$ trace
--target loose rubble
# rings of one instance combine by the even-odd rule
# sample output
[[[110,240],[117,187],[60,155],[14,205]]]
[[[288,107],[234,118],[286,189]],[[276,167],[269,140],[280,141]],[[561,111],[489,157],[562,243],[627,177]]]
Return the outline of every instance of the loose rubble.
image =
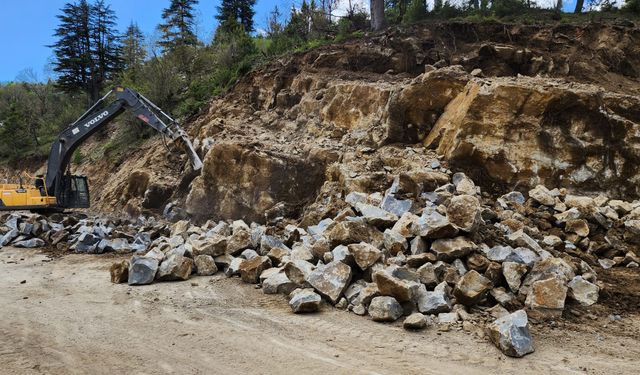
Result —
[[[143,285],[158,281],[188,280],[192,275],[209,276],[221,273],[261,287],[264,293],[286,295],[294,313],[319,311],[322,302],[383,322],[394,322],[407,315],[402,326],[408,329],[422,329],[430,322],[446,325],[486,325],[490,340],[507,355],[519,357],[534,351],[528,329],[528,319],[538,322],[561,317],[567,305],[591,306],[597,302],[600,289],[596,270],[614,267],[638,267],[639,258],[635,251],[640,239],[640,203],[572,195],[563,189],[548,189],[540,185],[527,192],[512,192],[493,200],[463,173],[452,174],[438,163],[433,163],[440,174],[450,179],[438,181],[441,185],[400,193],[399,176],[390,189],[370,194],[354,191],[345,196],[339,212],[305,228],[284,219],[271,225],[243,222],[207,222],[200,226],[184,220],[170,224],[150,218],[141,218],[136,221],[94,219],[78,214],[44,216],[32,214],[7,214],[2,217],[0,244],[21,247],[49,247],[81,253],[133,253],[131,260],[117,262],[110,268],[111,282]]]

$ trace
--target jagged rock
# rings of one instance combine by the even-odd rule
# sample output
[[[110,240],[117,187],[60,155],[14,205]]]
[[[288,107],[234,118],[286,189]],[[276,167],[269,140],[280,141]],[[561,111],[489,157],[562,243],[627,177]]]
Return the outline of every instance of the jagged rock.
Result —
[[[200,276],[209,276],[215,274],[218,270],[214,260],[212,256],[208,255],[198,255],[194,257],[194,262],[196,269],[196,274]]]
[[[542,205],[553,207],[555,204],[555,198],[549,190],[545,186],[541,185],[537,185],[537,186],[529,191],[529,197],[537,202]]]
[[[514,260],[521,263],[525,264],[530,267],[534,265],[534,263],[540,261],[540,256],[532,250],[528,248],[524,247],[518,247],[514,249],[514,256],[515,254]]]
[[[513,248],[509,246],[505,246],[497,245],[485,251],[485,257],[491,261],[500,262],[520,260],[515,253]]]
[[[382,242],[383,236],[381,232],[362,221],[344,221],[338,223],[328,230],[326,236],[331,242],[333,246],[342,245],[347,245],[353,243],[366,242],[375,245]]]
[[[317,291],[322,295],[329,299],[333,304],[337,303],[339,299],[351,280],[352,272],[349,266],[341,262],[335,262],[335,261],[325,265],[320,265],[308,275],[307,282]]]
[[[459,315],[458,313],[454,311],[455,312],[443,313],[439,313],[437,317],[438,323],[441,324],[454,324],[458,322],[459,320]]]
[[[611,200],[609,201],[608,201],[607,205],[614,210],[620,215],[625,215],[632,211],[633,210],[633,206],[629,203],[621,200]]]
[[[392,322],[400,318],[403,314],[403,309],[402,307],[395,298],[388,296],[379,296],[372,299],[368,309],[369,314],[374,321],[383,322]]]
[[[368,223],[377,227],[390,227],[398,220],[398,216],[390,212],[378,207],[371,205],[363,203],[356,204],[356,209],[359,211],[366,221]]]
[[[525,275],[528,270],[526,265],[524,264],[512,262],[503,262],[502,265],[502,269],[503,275],[511,291],[515,293],[519,290],[522,281],[522,277]]]
[[[385,270],[375,272],[372,276],[373,282],[376,284],[379,291],[382,296],[392,296],[400,302],[405,302],[411,300],[412,296],[411,286],[410,283],[393,275],[386,270]]]
[[[565,231],[569,233],[574,233],[582,237],[587,237],[590,231],[588,224],[585,220],[581,219],[574,220],[567,220],[565,224]]]
[[[490,294],[499,304],[499,305],[511,310],[522,307],[514,294],[508,292],[502,287],[498,287],[491,289]]]
[[[289,304],[292,309],[293,313],[304,313],[315,312],[319,310],[321,299],[320,295],[316,294],[312,288],[308,288],[306,289],[298,289],[292,292],[290,296],[291,298]]]
[[[409,246],[409,251],[411,255],[417,255],[425,253],[427,250],[427,245],[425,241],[420,237],[419,236],[412,239]]]
[[[533,340],[530,334],[528,326],[528,320],[526,312],[522,310],[518,310],[511,314],[499,318],[487,326],[487,333],[491,341],[505,354],[512,357],[522,357],[534,351]]]
[[[480,202],[476,197],[469,195],[460,195],[452,198],[447,208],[447,216],[450,222],[462,230],[468,232],[474,231],[482,220],[480,214]]]
[[[403,324],[403,328],[410,330],[418,330],[423,329],[427,327],[427,320],[425,316],[421,313],[414,313],[405,318]]]
[[[490,262],[487,257],[477,253],[472,253],[467,257],[466,264],[468,269],[475,270],[479,272],[485,272]]]
[[[216,234],[210,235],[212,236],[207,236],[204,240],[193,246],[193,252],[194,256],[203,255],[208,255],[212,257],[219,256],[225,254],[227,247],[227,238]]]
[[[311,262],[314,260],[314,256],[309,247],[303,244],[295,244],[292,249],[290,255],[290,259],[293,260],[302,260]]]
[[[568,287],[568,295],[580,304],[584,306],[590,306],[594,304],[598,301],[599,295],[599,287],[596,285],[586,280],[581,276],[576,276],[569,282]]]
[[[193,260],[185,256],[176,254],[168,257],[160,264],[156,277],[157,280],[162,281],[188,280],[192,272]]]
[[[431,251],[435,253],[438,260],[450,262],[457,258],[461,258],[472,252],[477,247],[474,243],[462,236],[451,239],[441,239],[434,241],[431,247]]]
[[[544,251],[537,242],[537,241],[532,238],[528,235],[521,229],[515,232],[511,233],[508,237],[509,240],[513,242],[518,246],[527,247],[539,254],[544,252]]]
[[[315,268],[315,266],[308,262],[300,260],[292,260],[294,261],[287,262],[284,266],[284,271],[288,278],[293,282],[300,286],[305,285],[307,279],[311,273]]]
[[[354,209],[358,203],[366,203],[368,198],[368,194],[360,192],[350,192],[345,198],[345,202],[352,206]]]
[[[385,194],[385,195],[380,205],[380,208],[397,216],[401,216],[408,212],[411,208],[413,204],[413,200],[403,200],[397,199],[391,194]]]
[[[227,238],[226,253],[236,256],[242,252],[242,251],[251,247],[251,235],[249,230],[235,230],[231,236]]]
[[[134,255],[131,259],[129,266],[128,277],[128,285],[140,285],[151,284],[155,278],[159,263],[157,259]]]
[[[533,282],[531,286],[531,290],[528,294],[525,303],[527,310],[532,317],[536,319],[545,319],[558,317],[562,314],[568,289],[564,281],[557,277],[550,277],[550,278]]]
[[[476,187],[474,182],[468,177],[463,173],[459,172],[452,175],[452,182],[454,185],[457,193],[459,194],[474,195],[476,192]]]
[[[423,237],[428,239],[449,238],[454,236],[458,233],[458,229],[450,222],[448,218],[435,210],[435,208],[428,207],[424,209],[421,217],[414,221],[411,230],[414,235]]]
[[[239,256],[247,260],[251,260],[252,259],[260,256],[255,250],[251,249],[245,249]]]
[[[546,279],[553,277],[557,277],[566,282],[573,279],[575,275],[575,273],[571,266],[564,260],[560,258],[550,257],[536,263],[524,279],[520,288],[520,293],[527,295],[529,293],[529,289],[535,281]]]
[[[406,238],[414,236],[412,228],[418,220],[419,218],[418,216],[410,212],[406,212],[399,218],[397,222],[393,225],[392,230],[398,233]]]
[[[592,212],[596,211],[596,205],[594,199],[590,197],[573,195],[569,194],[565,196],[564,201],[565,205],[570,208],[576,208],[582,212]]]
[[[224,270],[224,272],[227,277],[231,277],[240,274],[240,268],[242,265],[246,260],[238,257],[239,258],[232,258],[229,263],[228,267]]]
[[[416,289],[416,300],[418,311],[425,314],[434,314],[451,311],[452,306],[446,290],[446,283],[443,282],[436,287],[433,291],[428,291],[423,287]]]
[[[45,246],[45,242],[41,239],[37,238],[33,238],[31,239],[19,241],[14,243],[13,246],[20,248],[34,248],[41,247]]]
[[[167,256],[162,251],[157,248],[154,248],[152,249],[143,256],[147,257],[157,259],[160,264],[165,258]]]
[[[458,302],[468,306],[474,305],[481,301],[488,293],[492,286],[491,281],[480,274],[476,271],[473,270],[468,272],[459,280],[454,289],[453,294]]]
[[[129,265],[129,260],[122,260],[122,261],[114,263],[110,266],[110,274],[111,282],[116,284],[120,283],[124,283],[128,281]]]
[[[561,238],[557,236],[553,235],[549,235],[545,236],[542,242],[545,245],[554,248],[562,244],[563,242]]]
[[[397,232],[391,229],[386,229],[383,234],[385,248],[393,255],[403,252],[408,249],[408,244],[406,238]]]
[[[417,269],[417,274],[418,272],[420,282],[429,288],[433,288],[438,284],[438,280],[435,269],[434,265],[431,263],[425,263]]]
[[[289,295],[293,291],[298,288],[298,285],[290,280],[284,272],[285,271],[281,270],[264,279],[262,283],[262,287],[263,293],[268,294],[282,294]]]
[[[51,236],[51,244],[54,245],[54,246],[63,241],[66,241],[70,234],[67,230],[62,229],[57,231]]]
[[[379,260],[382,254],[380,250],[371,245],[364,242],[357,244],[352,244],[348,245],[348,249],[349,253],[354,257],[355,262],[362,270],[366,270]]]
[[[262,272],[266,269],[272,267],[271,260],[266,256],[258,256],[246,260],[240,265],[239,270],[242,280],[247,283],[251,283],[255,284],[259,282],[259,277]]]
[[[516,191],[513,191],[508,193],[501,196],[497,201],[504,209],[508,209],[512,205],[522,205],[525,203],[525,199],[524,195],[520,192]]]

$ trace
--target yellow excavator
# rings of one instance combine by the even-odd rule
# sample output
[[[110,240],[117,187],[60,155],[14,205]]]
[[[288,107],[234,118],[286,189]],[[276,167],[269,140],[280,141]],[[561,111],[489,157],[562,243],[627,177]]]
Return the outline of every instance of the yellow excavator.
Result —
[[[189,156],[193,169],[200,170],[203,163],[196,153],[187,135],[177,122],[141,94],[129,88],[116,87],[99,100],[79,118],[60,133],[59,137],[52,145],[48,160],[46,176],[37,176],[32,184],[24,185],[21,177],[18,184],[0,184],[0,210],[29,210],[38,212],[59,211],[69,208],[88,208],[90,204],[87,176],[72,175],[69,170],[69,163],[72,155],[79,145],[98,130],[127,109],[132,111],[138,118],[171,140]],[[116,99],[107,106],[105,101],[114,93]]]

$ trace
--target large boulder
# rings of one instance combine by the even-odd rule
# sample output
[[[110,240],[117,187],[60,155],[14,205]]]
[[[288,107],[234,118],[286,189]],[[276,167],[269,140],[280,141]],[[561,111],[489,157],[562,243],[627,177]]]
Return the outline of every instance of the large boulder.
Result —
[[[411,301],[412,295],[411,283],[408,281],[395,276],[387,270],[382,270],[374,273],[372,277],[374,282],[376,284],[381,295],[386,296],[391,296],[401,302]]]
[[[156,280],[163,281],[188,280],[192,272],[193,263],[192,259],[182,255],[175,254],[168,257],[161,263],[156,276]]]
[[[521,357],[534,351],[533,340],[529,331],[527,315],[522,309],[510,314],[499,318],[487,326],[487,332],[490,339],[504,354],[513,357]]]
[[[289,304],[291,308],[294,313],[304,313],[315,312],[319,310],[320,305],[321,301],[321,297],[310,288],[305,289],[299,289],[295,290],[291,293],[290,298]]]
[[[451,311],[452,305],[446,290],[446,283],[443,283],[434,289],[434,291],[426,291],[426,288],[422,287],[416,289],[416,296],[413,298],[416,300],[418,311],[425,314],[432,314],[445,313]]]
[[[372,320],[380,322],[392,322],[400,318],[403,314],[403,309],[402,307],[395,298],[387,296],[379,296],[372,299],[368,309],[368,312],[372,319]]]
[[[259,277],[262,272],[272,266],[270,258],[266,256],[257,256],[243,262],[240,267],[239,270],[242,280],[247,283],[251,283],[255,284],[259,282]]]
[[[186,203],[187,212],[197,218],[228,219],[242,217],[249,221],[264,222],[266,218],[265,213],[276,216],[292,216],[300,212],[303,206],[315,198],[316,193],[324,181],[324,161],[313,158],[303,158],[289,154],[282,154],[269,150],[264,151],[243,143],[221,142],[213,145],[204,158],[202,172],[193,182]]]
[[[434,241],[431,247],[431,251],[435,253],[438,260],[447,262],[451,262],[455,259],[464,257],[472,252],[477,247],[474,243],[462,236],[459,236],[452,239],[441,239]]]
[[[314,289],[327,298],[334,304],[338,302],[344,291],[351,281],[352,273],[351,268],[347,265],[341,262],[334,261],[326,265],[320,265],[308,275],[307,281]]]
[[[459,303],[469,306],[476,304],[484,298],[492,287],[491,281],[480,274],[476,270],[471,270],[461,277],[454,289],[453,294]]]
[[[564,281],[557,277],[551,277],[547,279],[535,281],[532,285],[531,290],[527,296],[525,303],[528,312],[531,317],[537,319],[542,320],[560,317],[564,308],[568,289]]]
[[[159,263],[157,259],[140,256],[133,256],[129,264],[128,279],[128,285],[140,285],[151,284],[154,280],[158,269]]]
[[[366,270],[379,260],[382,254],[380,250],[373,246],[364,242],[357,244],[349,244],[348,249],[358,267],[363,270]]]
[[[218,270],[218,269],[212,256],[208,255],[198,255],[194,257],[194,262],[196,269],[196,274],[200,276],[209,276],[215,274]]]
[[[594,304],[598,301],[599,295],[599,287],[596,285],[586,280],[581,276],[575,276],[568,284],[568,296],[580,304],[584,306],[590,306]]]
[[[460,195],[452,198],[447,208],[447,216],[450,222],[462,230],[468,232],[475,230],[482,220],[480,216],[480,202],[475,196],[469,195]]]

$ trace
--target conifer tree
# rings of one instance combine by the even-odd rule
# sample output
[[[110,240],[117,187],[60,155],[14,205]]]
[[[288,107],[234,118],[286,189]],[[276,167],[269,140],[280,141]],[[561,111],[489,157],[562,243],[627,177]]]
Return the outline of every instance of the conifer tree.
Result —
[[[217,7],[218,13],[215,18],[219,21],[221,29],[227,31],[227,29],[232,28],[237,22],[243,26],[245,32],[249,33],[254,31],[253,18],[255,13],[254,8],[256,0],[222,0],[221,5]]]
[[[171,0],[170,6],[163,10],[162,16],[164,23],[160,24],[158,28],[162,34],[159,44],[165,51],[173,51],[180,48],[188,46],[195,46],[198,42],[197,37],[194,32],[194,27],[195,23],[194,16],[194,6],[199,2],[196,0]]]
[[[136,68],[142,64],[146,58],[145,41],[144,35],[136,23],[132,22],[127,28],[122,39],[122,56],[124,68],[128,70]]]

